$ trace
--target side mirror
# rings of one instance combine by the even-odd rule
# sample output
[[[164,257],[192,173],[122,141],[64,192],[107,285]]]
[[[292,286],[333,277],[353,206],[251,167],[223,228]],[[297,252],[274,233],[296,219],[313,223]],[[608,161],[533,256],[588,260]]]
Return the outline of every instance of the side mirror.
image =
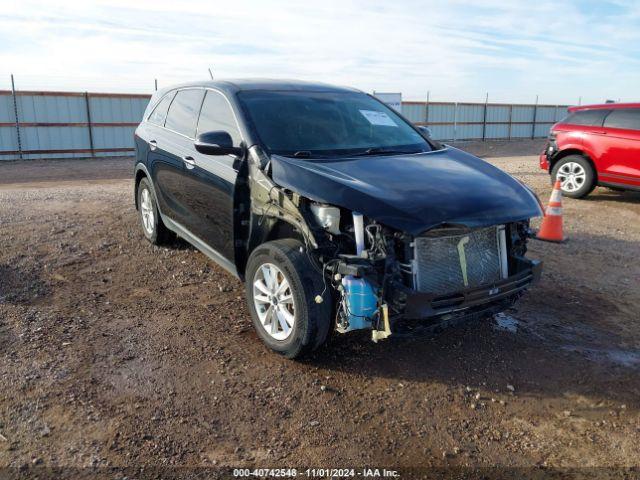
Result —
[[[242,148],[233,146],[233,141],[229,133],[225,131],[210,131],[198,135],[194,144],[196,150],[201,153],[209,155],[231,155],[242,156]]]
[[[430,128],[426,126],[422,125],[418,126],[417,125],[418,130],[425,135],[430,138],[432,137],[432,133]]]

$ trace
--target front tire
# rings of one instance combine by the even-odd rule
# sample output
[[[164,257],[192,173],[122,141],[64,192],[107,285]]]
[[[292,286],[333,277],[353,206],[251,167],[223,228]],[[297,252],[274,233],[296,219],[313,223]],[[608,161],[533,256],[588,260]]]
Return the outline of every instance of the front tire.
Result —
[[[299,241],[292,239],[284,239],[265,243],[257,247],[249,258],[245,274],[248,305],[257,334],[268,347],[288,358],[297,358],[314,350],[324,343],[327,337],[331,322],[331,296],[325,291],[322,303],[316,303],[314,298],[325,290],[322,275],[317,271],[304,251],[304,247]]]
[[[595,178],[595,172],[589,161],[580,155],[568,155],[557,162],[552,169],[552,178],[554,182],[557,178],[561,181],[562,195],[577,199],[585,197],[592,192],[596,185]]]

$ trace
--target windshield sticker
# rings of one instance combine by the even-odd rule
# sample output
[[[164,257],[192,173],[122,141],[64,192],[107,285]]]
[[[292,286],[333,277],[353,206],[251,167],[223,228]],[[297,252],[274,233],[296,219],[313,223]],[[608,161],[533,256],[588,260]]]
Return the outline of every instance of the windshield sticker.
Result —
[[[373,125],[388,126],[397,127],[398,125],[384,112],[368,110],[359,110],[362,115]]]

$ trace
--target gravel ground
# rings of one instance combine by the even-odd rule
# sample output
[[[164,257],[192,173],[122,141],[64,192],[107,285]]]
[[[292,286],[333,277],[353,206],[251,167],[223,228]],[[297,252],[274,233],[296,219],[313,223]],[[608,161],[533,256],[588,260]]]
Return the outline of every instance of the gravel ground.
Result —
[[[422,336],[389,339],[375,346],[362,333],[334,337],[331,343],[303,362],[288,361],[267,351],[252,330],[241,284],[194,249],[180,242],[167,249],[151,246],[143,238],[133,206],[130,159],[104,162],[96,174],[83,161],[13,162],[0,167],[0,465],[25,474],[49,467],[194,467],[198,466],[345,467],[631,467],[640,465],[640,301],[638,251],[640,243],[640,195],[599,189],[587,200],[564,199],[567,244],[531,243],[529,256],[545,261],[544,278],[511,311],[484,323],[460,325]],[[465,145],[532,186],[546,203],[550,193],[548,176],[538,169],[534,145]]]

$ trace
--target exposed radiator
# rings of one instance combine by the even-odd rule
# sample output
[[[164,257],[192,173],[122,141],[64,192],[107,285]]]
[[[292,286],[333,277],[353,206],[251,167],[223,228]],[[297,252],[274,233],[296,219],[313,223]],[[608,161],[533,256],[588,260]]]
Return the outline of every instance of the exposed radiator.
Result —
[[[505,229],[503,225],[473,230],[467,233],[448,234],[445,230],[441,236],[432,231],[429,236],[415,237],[414,242],[414,260],[413,264],[414,286],[416,290],[441,295],[493,283],[508,276]]]

